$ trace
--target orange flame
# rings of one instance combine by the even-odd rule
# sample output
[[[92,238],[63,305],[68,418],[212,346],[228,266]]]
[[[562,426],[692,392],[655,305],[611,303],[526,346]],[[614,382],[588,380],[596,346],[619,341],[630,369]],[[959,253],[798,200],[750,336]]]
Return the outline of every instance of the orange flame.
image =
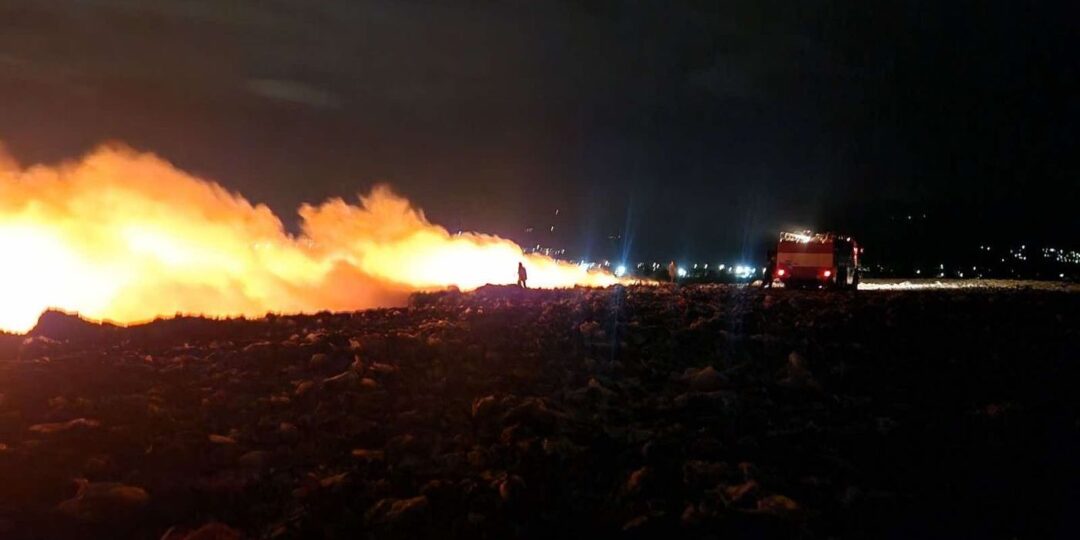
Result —
[[[619,282],[615,276],[524,252],[516,243],[495,236],[469,233],[455,236],[428,221],[420,210],[382,185],[353,206],[338,198],[300,209],[302,232],[298,237],[287,234],[280,219],[264,205],[254,205],[217,184],[186,173],[155,156],[114,146],[99,148],[76,163],[22,168],[0,157],[0,330],[19,332],[29,330],[47,307],[77,312],[89,318],[128,324],[181,313],[214,316],[261,316],[269,312],[307,312],[401,305],[409,292],[455,286],[467,290],[486,284],[514,284],[518,260],[525,262],[532,286],[549,288],[579,285],[604,286]]]

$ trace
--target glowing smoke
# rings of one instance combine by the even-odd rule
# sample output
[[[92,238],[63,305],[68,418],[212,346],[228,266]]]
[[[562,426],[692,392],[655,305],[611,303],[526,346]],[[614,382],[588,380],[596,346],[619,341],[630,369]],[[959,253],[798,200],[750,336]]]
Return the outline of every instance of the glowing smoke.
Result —
[[[40,313],[49,307],[78,312],[91,318],[130,323],[183,313],[217,316],[259,316],[269,312],[304,312],[353,309],[401,304],[409,292],[452,286],[469,289],[488,283],[503,284],[515,282],[517,261],[525,261],[532,286],[611,285],[619,280],[610,274],[594,272],[536,255],[526,255],[511,241],[483,234],[451,235],[385,186],[377,187],[355,205],[336,199],[300,209],[302,232],[297,238],[286,233],[280,219],[265,206],[253,204],[216,184],[182,172],[156,156],[108,145],[71,164],[22,168],[0,153],[0,330],[24,331],[32,327]]]

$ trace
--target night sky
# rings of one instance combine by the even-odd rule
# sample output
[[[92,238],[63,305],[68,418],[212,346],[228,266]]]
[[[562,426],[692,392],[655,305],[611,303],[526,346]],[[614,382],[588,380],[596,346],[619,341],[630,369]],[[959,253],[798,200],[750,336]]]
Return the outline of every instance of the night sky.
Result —
[[[1021,241],[1080,247],[1080,156],[1076,142],[1080,116],[1077,15],[1063,3],[969,1],[526,2],[127,0],[36,1],[2,0],[0,4],[0,138],[23,164],[74,157],[107,140],[124,141],[271,206],[293,228],[297,204],[353,194],[383,180],[427,211],[429,218],[450,228],[492,232],[530,243],[526,224],[545,231],[558,207],[557,241],[579,256],[610,257],[628,246],[630,259],[715,260],[758,252],[761,240],[786,227],[838,228],[860,236],[881,252],[909,226],[936,233],[939,242]]]

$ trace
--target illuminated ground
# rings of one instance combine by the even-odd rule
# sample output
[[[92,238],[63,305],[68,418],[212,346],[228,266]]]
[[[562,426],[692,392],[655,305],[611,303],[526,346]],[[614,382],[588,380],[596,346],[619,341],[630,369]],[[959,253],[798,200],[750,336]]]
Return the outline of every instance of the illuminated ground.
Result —
[[[930,279],[865,279],[860,285],[859,290],[922,290],[945,289],[1005,289],[1080,292],[1080,283],[1060,281],[1010,280],[1002,279],[960,279],[932,278]]]
[[[1080,495],[1076,455],[1080,416],[1075,395],[1080,371],[1080,295],[1042,286],[830,293],[714,287],[541,291],[489,288],[473,293],[420,296],[409,309],[229,322],[181,320],[122,330],[86,327],[61,317],[49,319],[42,332],[71,342],[5,337],[0,367],[0,537],[162,538],[184,538],[185,532],[215,521],[251,537],[544,538],[680,535],[686,537],[897,537],[1045,538],[1067,536]],[[76,477],[89,482],[77,496]]]

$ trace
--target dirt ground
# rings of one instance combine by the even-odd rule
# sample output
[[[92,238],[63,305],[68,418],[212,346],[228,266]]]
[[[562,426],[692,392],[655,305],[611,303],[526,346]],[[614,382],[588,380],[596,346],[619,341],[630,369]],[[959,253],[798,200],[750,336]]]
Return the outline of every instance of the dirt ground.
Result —
[[[1080,399],[1080,294],[1050,288],[886,290],[852,292],[766,291],[717,286],[525,291],[504,287],[415,296],[409,308],[229,321],[175,319],[122,330],[48,313],[32,336],[0,336],[0,538],[604,538],[615,537],[760,538],[1047,538],[1072,536],[1080,493]]]

